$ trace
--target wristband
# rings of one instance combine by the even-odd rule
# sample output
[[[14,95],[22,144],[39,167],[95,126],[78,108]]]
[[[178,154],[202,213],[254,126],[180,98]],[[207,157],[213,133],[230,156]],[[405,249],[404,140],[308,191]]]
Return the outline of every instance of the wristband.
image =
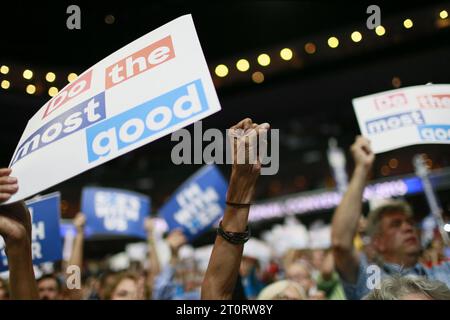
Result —
[[[223,229],[222,225],[222,221],[220,221],[219,226],[217,229],[217,234],[219,235],[228,242],[232,244],[238,245],[246,243],[249,239],[251,234],[250,230],[247,225],[246,230],[246,231],[241,233],[239,232],[228,232]]]

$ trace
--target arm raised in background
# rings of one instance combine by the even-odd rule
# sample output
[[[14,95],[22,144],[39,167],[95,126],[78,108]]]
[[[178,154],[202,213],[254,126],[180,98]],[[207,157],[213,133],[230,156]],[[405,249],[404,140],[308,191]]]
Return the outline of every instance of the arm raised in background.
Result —
[[[32,227],[30,214],[24,202],[20,201],[12,204],[0,206],[0,235],[5,239],[5,251],[8,259],[9,273],[9,282],[11,299],[38,299],[38,294],[32,262],[31,239],[31,231]],[[14,194],[18,191],[17,178],[10,177],[11,171],[9,168],[0,169],[0,203],[8,200]]]
[[[72,266],[74,265],[78,267],[82,273],[83,267],[83,260],[84,238],[84,229],[86,222],[86,216],[82,212],[78,212],[74,219],[73,223],[76,229],[76,234],[73,243],[72,251],[68,262],[68,266]],[[74,289],[69,289],[69,295],[72,300],[80,300],[83,298],[81,289]]]
[[[359,258],[352,243],[357,232],[358,222],[361,217],[363,192],[366,184],[368,174],[372,167],[375,157],[370,147],[370,142],[366,137],[358,136],[355,142],[351,147],[351,152],[356,165],[347,190],[344,195],[341,202],[335,211],[332,221],[332,242],[333,254],[336,268],[339,272],[343,279],[351,283],[355,283],[357,277],[359,262]]]
[[[148,268],[147,284],[153,289],[154,278],[161,272],[161,267],[156,246],[155,240],[155,233],[154,235],[155,227],[155,223],[154,219],[147,217],[144,223],[147,236],[148,254],[149,264]]]
[[[267,123],[260,125],[252,123],[253,120],[246,118],[230,129],[241,130],[245,135],[233,139],[234,149],[232,170],[227,195],[227,204],[221,225],[222,229],[227,232],[244,233],[247,227],[250,204],[254,194],[257,180],[260,174],[261,164],[259,159],[253,164],[248,161],[248,155],[257,150],[256,142],[259,134],[270,129]],[[216,239],[202,286],[202,299],[231,299],[238,275],[244,246],[243,244],[235,244],[218,235]],[[245,164],[238,164],[239,155],[245,155]]]

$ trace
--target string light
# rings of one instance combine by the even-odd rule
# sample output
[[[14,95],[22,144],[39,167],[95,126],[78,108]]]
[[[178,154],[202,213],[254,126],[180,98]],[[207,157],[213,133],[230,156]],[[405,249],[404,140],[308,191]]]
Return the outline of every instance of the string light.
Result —
[[[241,59],[237,61],[236,66],[236,67],[239,71],[244,72],[248,70],[249,70],[250,66],[249,62],[245,59]]]
[[[219,77],[225,77],[228,73],[228,67],[223,64],[219,64],[221,65],[216,66],[215,71],[216,75]]]
[[[260,54],[257,59],[258,63],[262,66],[268,66],[270,63],[270,56],[264,53],[265,54]]]
[[[26,91],[27,93],[31,95],[35,93],[36,92],[36,88],[33,84],[29,84],[28,86],[27,84]]]

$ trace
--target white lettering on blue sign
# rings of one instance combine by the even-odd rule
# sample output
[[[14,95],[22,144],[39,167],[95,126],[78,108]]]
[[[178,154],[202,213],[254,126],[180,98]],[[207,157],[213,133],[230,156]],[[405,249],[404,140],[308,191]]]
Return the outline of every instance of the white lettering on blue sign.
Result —
[[[95,210],[96,216],[103,219],[105,229],[112,231],[124,231],[128,229],[128,221],[138,221],[139,218],[140,204],[139,198],[133,196],[117,194],[112,194],[108,192],[102,192],[100,191],[95,194]]]

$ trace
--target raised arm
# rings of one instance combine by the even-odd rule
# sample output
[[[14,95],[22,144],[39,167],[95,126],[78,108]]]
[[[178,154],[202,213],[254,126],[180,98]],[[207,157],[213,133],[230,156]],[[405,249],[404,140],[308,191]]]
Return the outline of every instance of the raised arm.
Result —
[[[152,288],[153,286],[154,279],[161,271],[161,267],[156,246],[155,240],[155,221],[151,218],[147,217],[145,221],[145,229],[147,233],[148,255],[149,262],[147,280],[148,285]]]
[[[11,299],[38,299],[38,295],[32,261],[31,244],[31,231],[32,227],[30,214],[23,200],[12,204],[0,206],[0,235],[5,239],[5,251],[8,259],[10,292]],[[17,178],[10,177],[11,168],[0,169],[0,203],[8,200],[12,195],[18,191]]]
[[[372,166],[375,157],[370,147],[370,141],[362,136],[357,136],[355,143],[351,146],[351,150],[355,163],[355,168],[350,182],[348,188],[334,214],[332,222],[332,242],[333,254],[336,268],[343,279],[351,283],[356,282],[359,263],[359,258],[353,246],[353,241],[357,231],[358,223],[362,209],[362,202],[363,192],[366,184],[367,176]]]
[[[72,251],[68,262],[68,266],[77,266],[82,273],[83,269],[83,260],[84,238],[84,229],[86,221],[86,216],[82,212],[78,212],[74,219],[73,223],[76,229],[76,234],[73,243]],[[83,298],[81,289],[69,289],[69,295],[72,300],[80,300]]]
[[[245,119],[231,129],[236,129],[247,130],[245,136],[235,139],[234,144],[234,152],[232,170],[230,181],[227,193],[227,204],[221,225],[222,230],[226,232],[230,232],[243,234],[247,227],[250,204],[254,194],[257,180],[260,173],[261,165],[259,159],[256,163],[252,164],[247,161],[243,164],[238,164],[236,160],[240,157],[237,154],[244,151],[246,155],[251,154],[256,146],[254,138],[264,130],[268,130],[270,125],[266,124],[259,125],[252,123],[251,119]],[[221,236],[217,236],[202,286],[202,299],[231,299],[238,275],[243,251],[243,244],[235,244],[226,240]]]

